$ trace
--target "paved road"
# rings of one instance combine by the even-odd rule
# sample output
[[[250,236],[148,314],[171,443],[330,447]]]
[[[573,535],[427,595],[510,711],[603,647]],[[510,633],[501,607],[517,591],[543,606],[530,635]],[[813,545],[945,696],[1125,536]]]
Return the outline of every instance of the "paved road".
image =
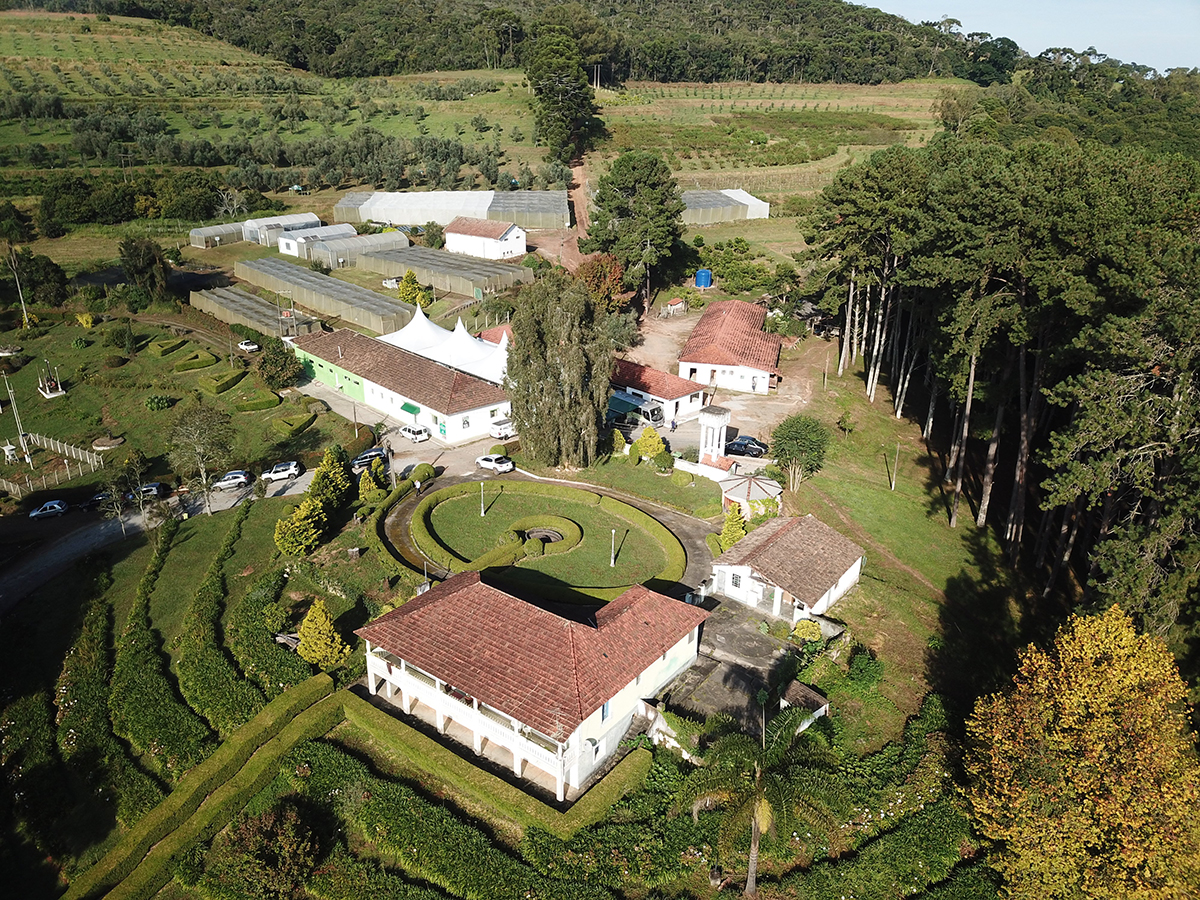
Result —
[[[58,518],[36,524],[45,528],[65,527],[70,530],[59,538],[37,545],[30,554],[0,574],[0,614],[6,612],[35,590],[57,575],[69,569],[79,559],[142,531],[144,527],[142,515],[135,510],[125,511],[121,521],[103,518],[98,512],[73,510],[64,518]],[[211,504],[214,515],[229,509],[252,496],[252,489],[248,487],[239,491],[211,494]],[[291,481],[273,483],[266,496],[298,495],[306,489],[312,477],[311,471]],[[190,516],[204,513],[204,505],[198,498],[182,495],[168,499],[171,505]]]

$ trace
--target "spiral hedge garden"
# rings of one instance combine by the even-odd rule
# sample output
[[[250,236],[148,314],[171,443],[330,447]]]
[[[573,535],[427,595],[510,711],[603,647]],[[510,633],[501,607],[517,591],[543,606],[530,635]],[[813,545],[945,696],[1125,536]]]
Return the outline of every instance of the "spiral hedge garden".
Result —
[[[470,482],[443,488],[425,497],[414,510],[411,522],[412,542],[426,557],[451,572],[489,570],[501,579],[582,600],[611,600],[633,584],[645,583],[653,589],[666,590],[681,579],[686,567],[686,553],[676,536],[650,515],[618,500],[589,491],[560,485],[509,481],[485,482],[481,499],[479,482]],[[543,529],[561,535],[561,540],[544,541],[537,536]],[[616,530],[617,565],[609,565]],[[484,514],[479,514],[481,500]]]

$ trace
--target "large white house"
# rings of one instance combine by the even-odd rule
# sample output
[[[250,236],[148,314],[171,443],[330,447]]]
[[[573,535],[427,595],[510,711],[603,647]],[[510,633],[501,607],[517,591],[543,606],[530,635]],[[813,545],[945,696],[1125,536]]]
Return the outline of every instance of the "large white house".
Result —
[[[637,714],[648,709],[644,699],[654,697],[697,659],[700,626],[708,613],[637,585],[596,611],[588,621],[567,618],[516,597],[483,581],[476,571],[455,576],[356,631],[365,642],[369,692],[397,699],[403,712],[433,723],[439,732],[448,735],[452,723],[477,754],[498,750],[517,776],[531,778],[533,766],[552,777],[558,801],[564,799],[569,788],[580,788],[616,749]]]
[[[863,549],[811,515],[772,519],[753,531],[713,561],[713,592],[794,622],[822,614],[859,581],[864,559]]]
[[[778,336],[767,334],[762,330],[766,315],[765,308],[738,300],[711,302],[694,328],[679,356],[679,375],[694,382],[736,391],[766,394],[777,384],[781,341]]]
[[[444,227],[445,248],[448,252],[466,255],[489,260],[516,259],[523,257],[526,252],[526,232],[514,223],[458,216]]]
[[[624,359],[616,359],[610,381],[614,388],[632,395],[641,400],[650,400],[661,405],[664,413],[664,421],[680,421],[698,416],[706,401],[706,392],[693,381]]]
[[[510,403],[502,388],[496,384],[439,362],[348,329],[327,333],[312,333],[295,338],[292,345],[309,376],[402,423],[426,425],[442,443],[459,444],[487,437],[491,422],[509,417]]]

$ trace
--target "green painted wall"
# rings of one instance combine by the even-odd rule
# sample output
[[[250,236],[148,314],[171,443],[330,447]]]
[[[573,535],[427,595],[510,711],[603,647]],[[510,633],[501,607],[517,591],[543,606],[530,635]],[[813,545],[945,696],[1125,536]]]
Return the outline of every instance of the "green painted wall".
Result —
[[[311,355],[299,348],[295,348],[298,357],[302,363],[308,376],[327,386],[337,390],[356,401],[365,403],[365,395],[362,378],[317,357]]]

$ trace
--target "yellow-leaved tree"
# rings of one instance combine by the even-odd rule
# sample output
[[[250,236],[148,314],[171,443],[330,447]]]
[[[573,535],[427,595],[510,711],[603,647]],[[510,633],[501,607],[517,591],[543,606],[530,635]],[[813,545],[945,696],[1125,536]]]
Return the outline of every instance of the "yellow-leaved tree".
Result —
[[[341,638],[337,632],[323,600],[316,597],[298,629],[299,641],[298,652],[302,659],[325,670],[331,669],[340,664],[350,654],[350,648]]]
[[[1130,618],[1115,605],[1101,616],[1072,616],[1047,651],[1032,646],[1024,652],[1012,690],[980,699],[968,724],[969,745],[965,763],[970,782],[967,792],[977,830],[998,843],[988,862],[1005,877],[1008,897],[1047,900],[1058,898],[1142,898],[1149,900],[1195,897],[1200,889],[1200,831],[1195,814],[1200,797],[1200,765],[1184,714],[1185,685],[1165,644],[1156,637],[1137,634]]]

